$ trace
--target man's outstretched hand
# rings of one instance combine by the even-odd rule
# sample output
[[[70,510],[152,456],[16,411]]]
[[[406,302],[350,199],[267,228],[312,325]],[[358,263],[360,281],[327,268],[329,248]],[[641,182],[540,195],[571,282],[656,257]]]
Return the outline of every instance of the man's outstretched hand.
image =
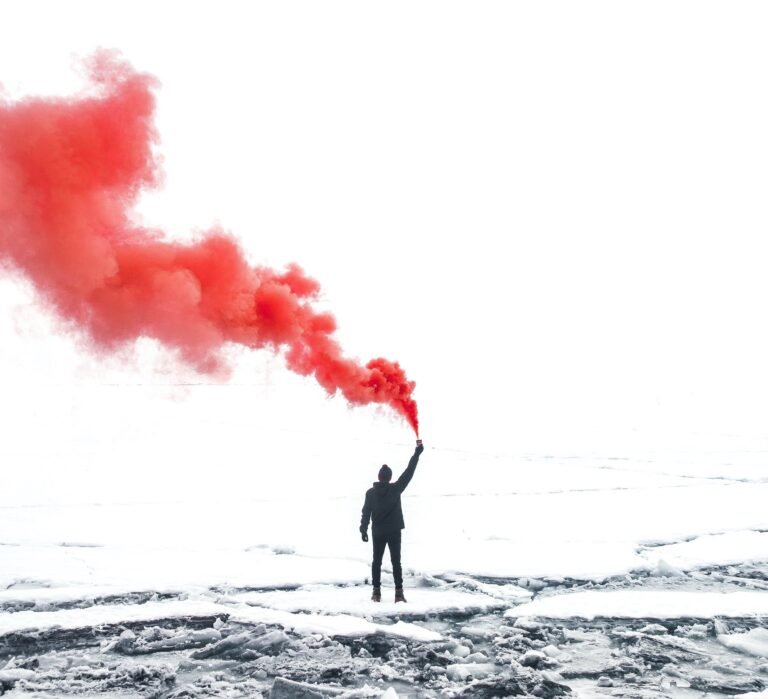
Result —
[[[364,542],[368,542],[369,538],[368,537],[367,531],[365,531],[361,530],[361,535],[363,543]]]
[[[424,447],[422,442],[419,438],[419,440],[417,440],[417,445],[415,451],[416,454],[419,455],[424,451]]]

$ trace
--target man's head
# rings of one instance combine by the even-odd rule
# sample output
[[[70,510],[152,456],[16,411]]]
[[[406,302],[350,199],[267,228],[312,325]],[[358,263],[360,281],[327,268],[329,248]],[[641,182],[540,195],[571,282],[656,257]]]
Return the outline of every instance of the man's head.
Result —
[[[384,464],[380,469],[378,474],[378,478],[380,482],[388,483],[391,479],[392,475],[392,470],[388,465]]]

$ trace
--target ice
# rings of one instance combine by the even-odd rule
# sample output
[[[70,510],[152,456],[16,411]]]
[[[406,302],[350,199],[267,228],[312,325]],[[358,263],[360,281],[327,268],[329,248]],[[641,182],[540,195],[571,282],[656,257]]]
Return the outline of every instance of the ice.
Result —
[[[768,561],[768,532],[750,531],[735,531],[720,534],[704,535],[688,541],[659,546],[649,550],[645,555],[650,564],[665,562],[665,564],[686,570],[690,570],[710,565],[723,565],[753,561]]]
[[[131,655],[142,655],[163,652],[170,652],[186,650],[201,647],[221,640],[221,635],[216,629],[202,629],[191,631],[184,631],[180,633],[164,630],[158,639],[151,634],[145,633],[138,637],[129,630],[122,633],[118,641],[114,644],[113,649],[119,652]],[[153,628],[158,631],[158,626]]]
[[[469,657],[471,653],[471,649],[465,645],[459,644],[453,648],[452,653],[455,656],[459,658],[465,658]]]
[[[504,602],[481,593],[450,589],[442,589],[426,587],[408,588],[407,605],[394,603],[394,590],[382,589],[382,603],[371,603],[371,586],[342,587],[323,585],[313,585],[290,591],[250,592],[232,596],[232,600],[258,606],[287,611],[311,611],[335,614],[374,614],[378,616],[389,616],[401,614],[422,615],[459,611],[485,611],[506,606]]]
[[[684,571],[670,564],[665,559],[659,559],[654,567],[651,571],[652,575],[660,577],[684,577],[685,575]]]
[[[0,613],[0,635],[31,629],[42,629],[58,627],[64,629],[76,629],[90,626],[113,625],[129,622],[146,622],[161,619],[184,616],[195,617],[215,617],[229,611],[221,605],[203,600],[187,600],[183,601],[151,602],[138,605],[101,605],[80,609],[66,609],[54,611],[21,611],[13,613]]]
[[[739,634],[722,634],[718,636],[718,640],[727,647],[733,649],[758,657],[768,658],[768,629],[764,628],[756,628],[748,632]]]
[[[543,651],[529,650],[523,654],[519,660],[520,664],[524,666],[537,667],[545,660],[547,656]]]
[[[638,570],[687,571],[707,565],[766,558],[768,533],[756,531],[768,527],[764,505],[768,497],[768,482],[720,482],[691,477],[669,484],[665,477],[576,465],[584,487],[573,486],[569,463],[530,462],[531,470],[519,474],[519,492],[511,492],[503,483],[516,481],[506,470],[495,493],[484,475],[473,494],[435,494],[433,490],[446,490],[445,481],[416,479],[404,498],[407,527],[404,533],[404,567],[419,574],[463,577],[600,580]],[[266,500],[250,500],[238,494],[206,501],[138,502],[1,508],[0,589],[24,581],[55,587],[114,587],[132,591],[182,591],[224,586],[249,589],[325,583],[342,584],[359,583],[370,576],[370,546],[360,542],[357,527],[366,479],[355,496],[351,485],[338,497],[281,497],[279,488]],[[552,487],[532,492],[531,479],[538,485]],[[653,517],[648,516],[649,500],[653,502]],[[87,545],[61,545],[85,541]],[[664,543],[649,548],[647,542]],[[299,511],[302,517],[285,515]]]
[[[436,641],[442,638],[440,634],[429,630],[417,624],[398,621],[393,624],[378,624],[361,617],[345,614],[313,614],[295,613],[243,605],[237,608],[237,612],[232,614],[230,619],[246,623],[257,623],[276,624],[301,634],[319,633],[331,636],[339,635],[352,637],[381,633],[421,641]]]
[[[647,645],[670,637],[654,620],[690,617],[675,638],[702,644],[713,659],[698,686],[758,689],[763,656],[747,654],[761,639],[741,623],[768,611],[765,587],[766,513],[768,483],[728,481],[728,469],[701,478],[692,468],[678,476],[654,472],[671,464],[529,459],[501,470],[498,484],[477,464],[477,478],[461,481],[456,465],[446,464],[439,481],[415,481],[404,498],[403,558],[407,604],[394,604],[391,569],[385,557],[382,604],[370,601],[371,545],[362,543],[357,530],[362,496],[349,483],[338,493],[283,497],[277,487],[251,498],[227,487],[212,497],[171,501],[0,507],[0,642],[14,645],[13,631],[55,650],[69,638],[102,637],[104,652],[133,662],[183,656],[187,663],[259,662],[248,690],[267,696],[276,675],[327,685],[323,672],[344,672],[359,689],[363,678],[417,685],[428,680],[437,694],[471,683],[514,694],[519,688],[497,686],[502,668],[524,672],[538,691],[548,673],[570,672],[580,693],[579,678],[607,676],[621,690],[625,683],[610,672],[641,676],[644,661],[686,651]],[[609,630],[624,624],[632,627],[636,644],[632,662],[623,663],[610,654],[624,632]],[[608,631],[568,629],[546,618],[605,617]],[[243,643],[199,661],[189,656],[227,638]],[[705,619],[742,617],[736,634],[720,627],[718,640]],[[740,667],[727,653],[750,659],[752,666]],[[56,683],[80,682],[64,673]],[[39,633],[57,627],[72,634]],[[219,693],[234,692],[234,678]],[[126,623],[136,632],[120,637]],[[419,647],[418,664],[408,653]],[[196,664],[190,673],[208,672]],[[678,688],[688,680],[675,676]],[[387,684],[366,696],[378,696]],[[167,628],[154,635],[146,629]]]
[[[267,631],[266,626],[260,625],[255,631],[249,631],[229,636],[192,653],[191,657],[195,659],[221,658],[244,659],[254,659],[263,655],[279,655],[290,639],[283,631]]]
[[[275,624],[302,634],[321,633],[329,635],[362,636],[369,634],[382,633],[424,641],[440,640],[440,634],[430,631],[415,624],[399,621],[393,624],[376,624],[359,617],[348,615],[295,614],[288,612],[244,605],[233,606],[200,599],[159,601],[141,604],[97,605],[82,609],[66,609],[54,611],[21,611],[13,613],[0,613],[0,635],[32,629],[48,629],[52,628],[75,629],[132,622],[145,622],[188,617],[214,617],[228,616],[230,620],[250,624]]]
[[[328,558],[320,566],[317,560],[300,556],[275,554],[269,549],[234,549],[227,547],[170,545],[161,546],[151,542],[143,542],[139,545],[108,545],[83,549],[53,545],[0,546],[0,587],[8,587],[20,580],[37,581],[39,592],[11,589],[7,598],[32,599],[55,601],[57,593],[52,590],[45,592],[39,588],[58,588],[63,596],[79,594],[88,587],[98,594],[114,594],[145,591],[166,592],[196,591],[213,587],[282,587],[300,585],[309,582],[343,582],[364,577],[369,567],[355,560]]]
[[[324,699],[324,695],[320,692],[318,687],[307,685],[289,680],[284,678],[277,678],[273,685],[269,695],[269,699]]]
[[[451,664],[446,667],[448,678],[455,681],[466,681],[470,678],[482,678],[496,671],[496,666],[491,663],[460,663],[458,664]]]
[[[446,574],[442,576],[442,579],[455,584],[457,588],[470,590],[511,603],[517,603],[530,600],[533,596],[533,592],[519,585],[510,583],[498,583],[491,584],[482,582],[476,579],[466,576]]]
[[[611,590],[587,591],[540,597],[531,602],[508,610],[504,615],[510,617],[534,617],[555,619],[576,617],[586,619],[602,617],[653,619],[678,618],[696,618],[709,619],[717,617],[742,617],[768,614],[768,595],[763,592],[747,591],[717,592],[666,590]]]
[[[5,682],[9,682],[26,679],[33,677],[35,673],[30,670],[18,668],[0,669],[0,683]]]

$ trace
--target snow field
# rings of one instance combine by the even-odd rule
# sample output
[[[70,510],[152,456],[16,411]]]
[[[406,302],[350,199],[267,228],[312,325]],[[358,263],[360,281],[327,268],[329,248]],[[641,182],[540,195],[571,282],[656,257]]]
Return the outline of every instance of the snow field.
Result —
[[[414,624],[398,621],[393,624],[377,624],[355,616],[344,614],[295,614],[279,610],[245,605],[234,605],[200,599],[152,601],[141,604],[95,605],[90,607],[52,611],[33,611],[27,610],[0,614],[0,635],[28,630],[65,629],[74,629],[139,622],[148,623],[167,619],[213,617],[227,617],[231,621],[248,624],[264,624],[277,625],[300,634],[319,633],[329,635],[362,636],[377,633],[383,633],[420,641],[431,641],[440,640],[440,635]]]
[[[532,601],[509,610],[504,615],[508,617],[537,617],[554,619],[577,618],[591,620],[597,617],[612,618],[663,619],[686,618],[712,619],[718,617],[768,616],[768,593],[756,591],[715,592],[664,590],[609,590],[587,591],[539,597]]]

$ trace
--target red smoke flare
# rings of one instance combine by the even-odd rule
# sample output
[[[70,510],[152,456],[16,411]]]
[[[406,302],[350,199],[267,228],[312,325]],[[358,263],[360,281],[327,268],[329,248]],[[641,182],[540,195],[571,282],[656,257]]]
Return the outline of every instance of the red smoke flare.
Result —
[[[178,351],[182,359],[204,373],[223,367],[222,348],[229,341],[253,348],[284,349],[288,368],[303,375],[312,375],[331,395],[339,391],[352,404],[386,403],[403,416],[418,434],[417,404],[412,397],[414,387],[398,364],[379,357],[363,365],[344,357],[333,335],[337,324],[332,316],[312,309],[320,285],[292,263],[284,273],[248,265],[236,240],[221,230],[211,230],[198,243],[186,245],[166,241],[164,233],[135,226],[129,216],[140,189],[159,185],[158,163],[151,149],[158,139],[153,122],[155,80],[106,53],[100,53],[88,63],[94,94],[76,99],[28,99],[15,103],[0,100],[0,262],[6,259],[28,276],[44,298],[62,316],[85,330],[99,349],[113,350],[142,336],[151,337]]]

